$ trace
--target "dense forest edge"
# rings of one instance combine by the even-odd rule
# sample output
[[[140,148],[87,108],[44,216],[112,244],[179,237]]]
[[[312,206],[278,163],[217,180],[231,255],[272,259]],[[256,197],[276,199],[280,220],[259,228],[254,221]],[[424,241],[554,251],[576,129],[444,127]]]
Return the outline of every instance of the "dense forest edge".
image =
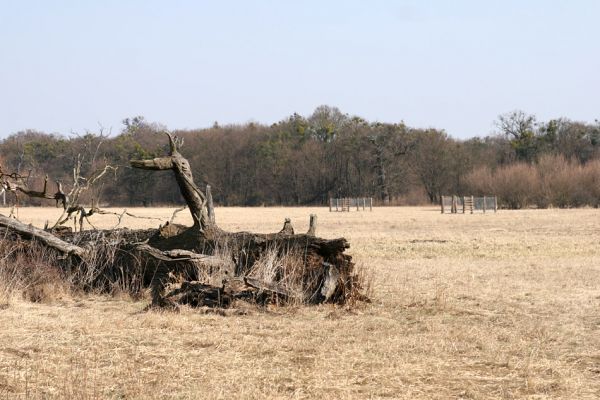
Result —
[[[198,184],[211,184],[215,203],[222,206],[325,205],[329,197],[373,197],[379,205],[418,205],[439,202],[441,195],[497,195],[500,207],[515,209],[529,207],[599,207],[600,203],[600,122],[587,123],[560,118],[544,122],[522,111],[515,111],[498,116],[496,134],[463,140],[450,137],[444,130],[413,128],[403,123],[370,122],[362,118],[345,114],[335,107],[319,106],[308,118],[296,114],[271,125],[252,123],[220,126],[217,122],[211,128],[171,131],[185,142],[180,151],[189,160]],[[115,167],[96,189],[85,194],[104,206],[158,206],[184,203],[170,172],[149,173],[129,167],[129,160],[158,157],[165,152],[164,125],[147,122],[142,116],[124,119],[121,131],[113,136],[103,129],[67,136],[30,130],[15,133],[0,141],[0,164],[3,170],[26,176],[28,187],[42,186],[46,175],[68,187],[73,185],[73,167],[79,167],[78,176],[84,176],[106,165]],[[19,205],[46,205],[44,200],[19,197]],[[8,194],[7,202],[15,201]]]

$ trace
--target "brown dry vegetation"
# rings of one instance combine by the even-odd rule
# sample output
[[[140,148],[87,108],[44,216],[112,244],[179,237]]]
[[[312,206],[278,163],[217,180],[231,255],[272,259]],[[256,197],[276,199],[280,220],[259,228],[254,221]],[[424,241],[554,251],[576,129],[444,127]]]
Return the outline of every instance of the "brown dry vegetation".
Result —
[[[562,156],[550,155],[543,155],[536,164],[520,162],[500,167],[493,171],[486,167],[475,169],[467,174],[465,178],[466,192],[478,195],[485,195],[492,194],[497,195],[501,207],[519,209],[534,205],[538,208],[547,208],[551,206],[563,208],[589,206],[600,207],[600,160],[591,161],[583,165],[577,162],[569,161]]]
[[[373,275],[372,303],[349,308],[333,306],[271,308],[224,316],[184,308],[181,313],[142,312],[148,300],[135,301],[125,296],[72,295],[65,287],[49,282],[38,297],[24,299],[16,292],[0,294],[0,398],[322,398],[327,399],[360,398],[599,398],[600,390],[600,254],[597,249],[600,231],[597,209],[504,211],[497,214],[442,215],[435,208],[377,208],[372,212],[330,213],[324,208],[226,208],[217,210],[218,225],[229,231],[242,230],[269,232],[279,230],[284,217],[291,217],[297,231],[306,231],[310,212],[319,214],[318,236],[330,238],[344,236],[351,242],[350,255]],[[20,209],[20,220],[42,226],[46,219],[54,220],[57,209]],[[132,213],[169,219],[172,209],[135,209]],[[153,228],[158,221],[123,218],[124,225]],[[94,216],[91,222],[100,227],[112,227],[117,218]],[[179,214],[183,224],[187,215]]]

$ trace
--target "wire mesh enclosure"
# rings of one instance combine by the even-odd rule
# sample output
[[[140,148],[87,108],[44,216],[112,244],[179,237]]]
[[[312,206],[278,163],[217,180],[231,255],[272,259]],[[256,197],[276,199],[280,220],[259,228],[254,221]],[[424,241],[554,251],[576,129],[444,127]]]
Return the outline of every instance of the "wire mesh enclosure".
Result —
[[[441,213],[464,213],[484,212],[482,213],[491,212],[497,212],[497,196],[485,196],[481,197],[469,196],[454,196],[441,196]]]
[[[348,212],[355,209],[357,211],[369,209],[367,210],[372,211],[373,203],[373,198],[369,197],[359,197],[357,198],[329,198],[329,211],[344,211]]]

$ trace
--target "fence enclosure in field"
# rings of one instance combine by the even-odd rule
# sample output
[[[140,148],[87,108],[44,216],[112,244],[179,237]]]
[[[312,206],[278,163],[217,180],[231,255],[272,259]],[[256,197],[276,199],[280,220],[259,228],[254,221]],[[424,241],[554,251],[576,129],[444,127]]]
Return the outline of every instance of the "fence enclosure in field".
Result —
[[[475,197],[473,196],[441,196],[441,213],[465,213],[469,212],[472,214],[476,211],[481,211],[484,213],[487,211],[497,212],[497,196],[491,196]]]
[[[356,211],[363,210],[367,208],[372,212],[373,202],[373,198],[369,197],[362,197],[358,198],[329,198],[329,211],[348,211],[348,213],[352,209],[356,208]]]

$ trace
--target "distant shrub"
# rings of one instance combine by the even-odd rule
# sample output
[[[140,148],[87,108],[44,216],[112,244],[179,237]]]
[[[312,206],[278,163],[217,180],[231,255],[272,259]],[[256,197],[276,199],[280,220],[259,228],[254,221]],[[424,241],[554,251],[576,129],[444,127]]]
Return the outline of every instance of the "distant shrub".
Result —
[[[580,182],[579,190],[586,194],[586,204],[597,208],[600,207],[600,160],[594,160],[584,165]]]
[[[480,196],[488,195],[496,192],[493,185],[493,177],[492,172],[490,168],[485,165],[484,167],[475,169],[466,175],[464,179],[464,184],[468,193],[473,195]]]
[[[516,163],[505,167],[497,169],[493,174],[492,187],[493,192],[498,196],[499,203],[503,206],[513,209],[520,209],[528,206],[539,189],[539,178],[535,168],[526,163]]]
[[[477,168],[465,176],[465,185],[469,194],[480,196],[494,194],[498,196],[499,203],[502,207],[517,209],[532,206],[539,208],[557,207],[563,208],[589,206],[600,207],[600,160],[592,161],[583,165],[576,161],[570,161],[561,155],[543,155],[536,164],[516,163],[501,167],[493,171],[487,167]]]

